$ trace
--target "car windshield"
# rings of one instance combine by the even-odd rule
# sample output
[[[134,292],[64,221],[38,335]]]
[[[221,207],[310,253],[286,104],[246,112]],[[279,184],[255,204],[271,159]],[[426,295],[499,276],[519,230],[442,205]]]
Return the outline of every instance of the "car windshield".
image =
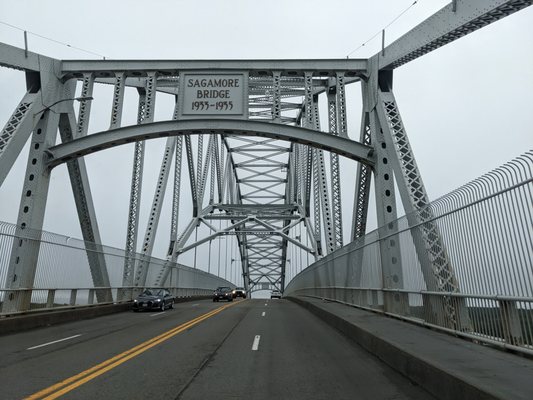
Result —
[[[163,294],[163,290],[161,289],[145,289],[142,294],[144,296],[159,296]]]
[[[215,290],[220,291],[230,291],[232,290],[228,287],[219,287]]]
[[[244,288],[240,287],[236,287],[235,291],[236,290],[244,290]]]

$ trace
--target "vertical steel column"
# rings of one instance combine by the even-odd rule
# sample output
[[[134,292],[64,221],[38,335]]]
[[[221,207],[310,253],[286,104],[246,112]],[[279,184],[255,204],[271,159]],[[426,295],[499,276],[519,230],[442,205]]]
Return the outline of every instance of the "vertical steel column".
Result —
[[[138,226],[138,219],[140,207],[140,199],[142,188],[142,178],[144,159],[145,141],[140,141],[135,143],[134,152],[130,196],[126,242],[125,249],[126,253],[123,276],[123,287],[129,287],[133,286],[134,273],[136,260],[135,258],[137,242]],[[139,99],[137,123],[141,124],[145,117],[145,101],[146,95],[144,89],[139,92]],[[127,299],[128,293],[123,292],[118,300],[123,300]]]
[[[55,145],[58,130],[59,114],[46,107],[33,115],[38,121],[32,134],[25,176],[17,221],[17,227],[10,258],[5,287],[14,291],[5,292],[2,313],[29,310],[31,301],[31,288],[33,288],[39,254],[41,234],[43,223],[50,179],[50,171],[45,164],[47,157],[46,152],[48,148]],[[40,75],[43,86],[44,103],[53,104],[58,102],[62,99],[71,99],[74,92],[74,84],[61,84],[54,75],[41,71]],[[60,65],[47,65],[48,68],[43,67],[43,71],[53,71]]]
[[[354,201],[351,240],[353,241],[365,235],[366,229],[367,218],[369,198],[371,183],[371,168],[364,164],[359,163],[357,169],[357,174]],[[371,144],[371,138],[370,119],[369,112],[364,105],[361,121],[360,143],[370,146]]]
[[[404,128],[396,102],[389,82],[383,93],[380,89],[378,93],[379,102],[377,111],[387,144],[391,148],[390,155],[396,175],[398,187],[410,225],[416,225],[423,223],[420,228],[412,231],[414,241],[427,288],[429,291],[458,292],[459,286],[452,266],[441,238],[437,225],[432,221],[433,217],[426,191]],[[463,301],[456,301],[452,298],[443,297],[445,314],[444,316],[439,315],[440,304],[433,304],[434,317],[453,329],[464,330],[470,329],[470,323],[466,306]],[[437,299],[433,299],[431,303],[436,303]]]
[[[203,166],[203,149],[204,135],[200,134],[198,136],[198,140],[197,144],[198,146],[197,153],[196,178],[197,196],[198,194],[197,201],[197,208],[199,213],[202,210],[203,194],[202,176]]]
[[[214,144],[213,141],[213,135],[209,135],[208,145],[207,146],[206,157],[205,162],[202,169],[202,165],[198,166],[198,170],[201,175],[198,176],[198,197],[200,211],[203,207],[203,199],[205,194],[205,190],[208,172],[211,165],[212,152]]]
[[[109,287],[110,283],[105,258],[101,251],[101,241],[87,173],[84,160],[80,158],[67,163],[68,170],[82,233],[87,251],[89,264],[94,286],[99,287]],[[62,114],[59,123],[60,134],[63,142],[65,142],[85,136],[88,131],[92,100],[81,100],[79,107],[77,127],[74,121],[74,113]],[[81,95],[83,97],[92,97],[94,85],[94,75],[86,72],[83,77]],[[105,302],[112,301],[112,294],[110,290],[97,290],[96,294],[98,302]]]
[[[165,146],[156,188],[155,191],[141,251],[142,257],[135,274],[134,286],[141,287],[145,287],[150,264],[150,260],[152,252],[165,194],[170,171],[172,157],[176,143],[176,136],[168,137]]]
[[[115,74],[115,79],[114,94],[113,99],[111,116],[110,129],[115,129],[121,127],[121,122],[123,106],[123,102],[125,90],[125,86],[126,76],[124,72],[120,72]]]
[[[327,177],[325,169],[324,154],[323,149],[314,149],[316,158],[315,161],[317,165],[317,170],[318,174],[317,178],[318,182],[318,189],[320,196],[320,202],[323,216],[324,226],[324,234],[326,241],[327,250],[328,254],[334,251],[336,247],[335,232],[331,215],[328,188]],[[318,95],[314,95],[313,100],[314,129],[320,132],[320,122],[318,108]]]
[[[173,198],[172,208],[171,225],[170,240],[171,244],[169,248],[169,255],[171,255],[171,249],[173,248],[173,244],[177,238],[178,232],[179,213],[180,207],[181,179],[182,162],[183,144],[183,136],[179,135],[176,140],[175,167],[174,175]]]
[[[89,120],[90,116],[90,112],[92,101],[90,100],[82,100],[79,106],[78,121],[76,133],[76,137],[81,137],[86,135],[88,131]],[[85,73],[83,77],[82,86],[81,97],[92,97],[94,84],[94,75],[91,73]]]
[[[320,205],[319,177],[318,164],[316,160],[316,156],[315,149],[307,146],[303,150],[306,155],[304,158],[304,169],[305,177],[304,184],[305,196],[304,196],[306,215],[310,215],[311,185],[313,188],[314,199],[315,205],[314,210],[314,237],[317,248],[317,252],[319,256],[323,256],[322,243]],[[304,103],[304,107],[305,117],[303,121],[304,127],[312,129],[315,123],[315,118],[313,110],[313,72],[304,72],[304,88],[305,92]]]
[[[375,107],[377,101],[378,81],[377,65],[369,63],[371,74],[367,82],[362,81],[364,111],[369,112],[369,121],[371,140],[376,156],[376,163],[374,171],[375,181],[375,193],[378,224],[380,228],[378,232],[380,238],[387,237],[380,241],[380,252],[383,281],[383,287],[389,289],[404,289],[401,254],[397,222],[397,212],[393,174],[391,163],[387,148],[379,122]],[[408,307],[407,296],[402,296],[398,293],[385,293],[384,298],[384,304],[385,310],[403,315],[407,314]],[[356,265],[356,274],[360,277],[362,265]],[[360,263],[362,259],[354,260]]]
[[[223,203],[223,187],[224,185],[222,167],[224,161],[224,157],[222,153],[224,148],[223,142],[219,145],[219,136],[215,136],[215,141],[214,151],[215,157],[215,164],[217,181],[218,199],[218,203]]]
[[[274,93],[273,91],[272,114],[272,118],[273,122],[277,123],[281,123],[281,71],[273,71],[273,87]]]
[[[185,138],[186,151],[188,167],[189,177],[190,181],[192,202],[193,210],[193,217],[198,217],[198,198],[197,185],[194,164],[193,153],[191,139],[190,135],[186,135]]]
[[[78,158],[67,162],[67,166],[74,198],[83,238],[85,243],[89,265],[94,286],[97,287],[110,287],[110,283],[107,268],[105,257],[102,251],[101,240],[86,167],[84,158]],[[68,113],[61,113],[59,121],[59,130],[63,144],[76,138],[72,135],[76,130],[76,123],[73,109],[71,107]],[[110,290],[101,289],[96,291],[97,300],[102,303],[112,301],[112,294]]]
[[[210,189],[209,204],[212,205],[214,204],[215,180],[216,178],[215,174],[216,168],[216,154],[215,156],[216,148],[216,143],[217,137],[213,134],[212,134],[210,139],[211,143],[211,164],[210,179],[211,177],[210,184]]]
[[[335,153],[330,153],[331,183],[333,218],[332,222],[334,234],[334,249],[342,247],[343,243],[342,214],[341,194],[340,183],[340,174],[339,155]],[[328,107],[329,134],[339,135],[338,126],[339,113],[345,114],[345,109],[341,110],[338,110],[337,103],[338,103],[337,96],[337,82],[329,86],[327,95]]]
[[[123,277],[123,286],[129,287],[133,286],[138,229],[138,220],[140,207],[144,158],[145,142],[141,141],[135,143],[130,200],[126,244],[126,254]],[[138,89],[139,93],[139,102],[137,124],[148,123],[153,121],[153,113],[155,105],[156,89],[156,73],[152,72],[147,75],[144,89]],[[124,296],[128,295],[123,293]]]

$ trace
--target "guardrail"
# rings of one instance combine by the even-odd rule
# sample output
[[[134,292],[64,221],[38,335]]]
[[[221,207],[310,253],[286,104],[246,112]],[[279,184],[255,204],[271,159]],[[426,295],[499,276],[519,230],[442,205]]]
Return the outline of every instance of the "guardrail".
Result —
[[[380,245],[392,238],[379,229],[323,258],[298,274],[287,286],[285,294],[306,295],[335,301],[383,313],[480,341],[533,355],[533,150],[520,157],[443,197],[429,205],[431,218],[416,224],[410,224],[407,215],[397,221],[398,230],[394,234],[400,248],[403,283],[403,288],[392,288],[383,279]],[[425,225],[436,224],[459,286],[458,292],[427,290],[414,242]],[[462,323],[451,327],[447,313],[450,308],[463,311]],[[392,297],[401,303],[394,312],[386,307]]]
[[[13,311],[0,314],[2,316],[22,314],[45,311],[56,311],[62,309],[71,309],[77,307],[82,307],[126,303],[131,302],[136,296],[142,292],[142,288],[136,287],[93,287],[91,288],[49,288],[27,289],[0,289],[0,299],[14,292],[22,292],[29,293],[32,300],[28,309],[21,311]],[[174,287],[172,288],[166,287],[176,299],[181,299],[199,296],[209,296],[213,294],[213,289],[197,288],[180,288]],[[104,302],[98,302],[96,296],[98,290],[109,292],[110,290],[113,299],[121,299],[116,301]],[[0,301],[0,309],[2,304]]]
[[[176,297],[182,297],[212,294],[213,289],[219,286],[227,286],[232,285],[229,281],[201,270],[153,257],[147,258],[140,254],[128,254],[123,250],[101,245],[96,245],[65,236],[46,232],[29,232],[25,230],[23,235],[17,233],[15,224],[0,222],[0,286],[0,315],[11,315],[36,310],[55,309],[59,307],[85,306],[90,305],[116,303],[132,300],[144,288],[122,286],[124,267],[126,257],[135,264],[143,263],[148,269],[145,287],[154,286],[165,267],[170,269],[167,281],[161,285],[171,290]],[[23,288],[10,288],[7,284],[7,273],[13,247],[19,240],[26,240],[38,248],[37,267],[33,287]],[[95,287],[92,280],[88,256],[90,252],[100,254],[105,261],[110,287]],[[24,306],[4,308],[4,299],[28,298]]]

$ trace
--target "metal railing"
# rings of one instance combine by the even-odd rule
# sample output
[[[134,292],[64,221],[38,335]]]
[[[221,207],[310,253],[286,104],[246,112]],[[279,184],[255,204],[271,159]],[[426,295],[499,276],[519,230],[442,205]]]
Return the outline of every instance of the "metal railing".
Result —
[[[533,150],[430,204],[430,212],[420,214],[431,215],[432,219],[413,224],[414,218],[403,217],[398,220],[398,230],[388,237],[379,229],[323,258],[298,274],[287,286],[285,294],[305,295],[322,298],[384,313],[488,343],[533,355]],[[414,241],[425,224],[436,224],[459,285],[458,292],[432,291],[427,289]],[[395,290],[383,283],[380,244],[394,239],[400,247],[403,287]],[[451,325],[445,307],[450,305],[457,310],[463,309],[462,324]],[[401,303],[394,313],[387,309],[388,300],[393,298]]]
[[[0,296],[0,315],[10,315],[19,313],[68,307],[97,305],[130,301],[142,291],[142,287],[122,287],[124,261],[127,255],[124,250],[85,242],[80,240],[48,232],[27,232],[23,235],[16,235],[16,225],[0,221]],[[149,269],[145,287],[153,286],[164,268],[171,268],[168,278],[163,286],[167,288],[177,297],[186,297],[204,295],[210,295],[216,286],[227,286],[232,285],[229,281],[201,270],[153,257],[148,259],[141,254],[133,254],[135,264],[143,263]],[[33,287],[12,289],[6,285],[8,270],[13,244],[20,240],[28,240],[39,249],[36,272]],[[105,259],[110,283],[109,287],[95,287],[91,276],[88,256],[88,252],[100,252]],[[6,310],[2,307],[7,296],[15,297],[20,294],[26,294],[31,298],[28,307]],[[99,297],[98,292],[107,294]]]

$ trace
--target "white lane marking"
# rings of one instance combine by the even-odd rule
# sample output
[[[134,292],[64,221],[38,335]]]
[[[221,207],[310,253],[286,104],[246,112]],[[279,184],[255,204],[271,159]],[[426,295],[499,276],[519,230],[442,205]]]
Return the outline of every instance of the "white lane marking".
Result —
[[[265,303],[265,306],[269,305],[267,304],[269,303]]]
[[[252,351],[257,351],[259,346],[260,336],[261,335],[256,335],[254,339],[252,347]]]
[[[46,346],[51,345],[57,343],[75,338],[80,336],[83,334],[79,334],[69,337],[65,338],[50,342],[35,346],[27,348],[27,350],[31,350]]]
[[[264,317],[266,313],[267,312],[262,312],[262,317]]]
[[[192,307],[195,307],[200,305],[197,303],[195,304],[193,304]]]
[[[151,314],[150,317],[159,316],[160,316],[166,313],[167,312],[159,312],[155,314]]]

